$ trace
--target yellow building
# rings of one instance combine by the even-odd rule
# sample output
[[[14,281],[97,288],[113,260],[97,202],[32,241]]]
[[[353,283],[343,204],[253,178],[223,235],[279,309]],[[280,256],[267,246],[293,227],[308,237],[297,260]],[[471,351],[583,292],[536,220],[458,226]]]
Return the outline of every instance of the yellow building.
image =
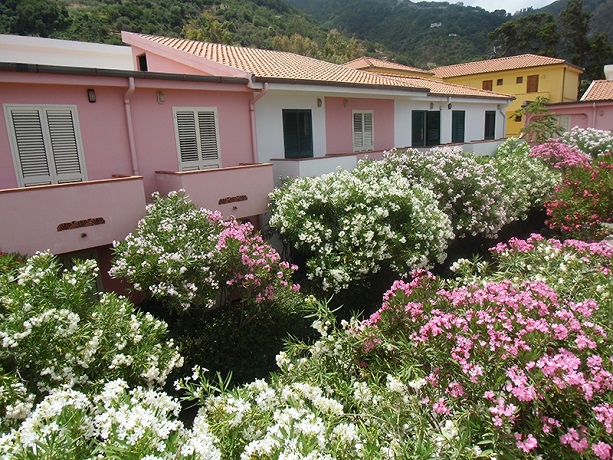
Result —
[[[547,98],[551,103],[570,102],[578,100],[579,79],[584,70],[561,59],[529,54],[439,67],[432,70],[435,78],[451,83],[463,85],[512,95],[516,98],[506,109],[507,115],[506,136],[517,136],[523,125],[523,120],[519,117],[512,117],[513,113],[526,103],[533,101],[538,97]]]

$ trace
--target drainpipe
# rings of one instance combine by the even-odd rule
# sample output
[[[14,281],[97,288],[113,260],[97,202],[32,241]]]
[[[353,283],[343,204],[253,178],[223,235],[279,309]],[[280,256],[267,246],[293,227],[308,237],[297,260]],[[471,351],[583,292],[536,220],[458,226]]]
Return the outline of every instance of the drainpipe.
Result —
[[[135,90],[135,86],[134,77],[129,77],[129,86],[127,91],[124,96],[124,103],[126,118],[130,152],[132,168],[132,173],[136,176],[140,175],[139,173],[134,134],[131,109],[130,99]]]
[[[592,123],[592,128],[596,129],[597,113],[597,103],[595,102],[593,102],[593,114]]]
[[[268,83],[264,83],[263,88],[258,94],[254,96],[252,101],[250,103],[250,114],[251,134],[251,138],[253,154],[253,163],[259,163],[259,158],[257,144],[256,126],[255,113],[255,105],[268,91]]]

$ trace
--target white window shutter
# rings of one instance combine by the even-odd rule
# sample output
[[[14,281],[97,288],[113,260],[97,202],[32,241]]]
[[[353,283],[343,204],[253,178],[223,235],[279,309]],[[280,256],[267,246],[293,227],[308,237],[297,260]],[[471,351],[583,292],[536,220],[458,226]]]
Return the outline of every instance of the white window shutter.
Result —
[[[74,117],[73,112],[69,109],[60,109],[50,108],[45,110],[45,115],[47,119],[47,124],[49,132],[50,146],[56,178],[54,182],[60,183],[77,182],[84,180],[82,162],[80,157]]]
[[[373,111],[353,111],[353,151],[366,151],[374,149],[374,135]]]
[[[84,181],[86,176],[76,114],[76,107],[68,106],[60,106],[6,105],[5,111],[18,180],[20,186],[32,186]]]
[[[217,168],[221,167],[221,162],[219,144],[219,136],[217,124],[217,114],[214,108],[206,109],[180,108],[175,110],[176,130],[180,171],[187,171]]]

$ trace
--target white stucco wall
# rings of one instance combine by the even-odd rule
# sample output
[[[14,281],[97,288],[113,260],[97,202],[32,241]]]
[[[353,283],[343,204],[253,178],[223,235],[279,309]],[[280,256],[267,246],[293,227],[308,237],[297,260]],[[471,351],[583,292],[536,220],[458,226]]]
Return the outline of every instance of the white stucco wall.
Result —
[[[256,130],[259,162],[268,162],[272,159],[284,158],[283,122],[282,109],[308,109],[312,110],[313,148],[314,158],[326,155],[325,99],[324,95],[319,97],[323,103],[321,107],[317,106],[317,95],[309,94],[294,94],[284,91],[269,90],[256,104],[255,108],[256,116]]]
[[[131,47],[44,38],[9,35],[0,34],[0,62],[36,64],[43,65],[50,65],[104,69],[127,70],[134,70]]]

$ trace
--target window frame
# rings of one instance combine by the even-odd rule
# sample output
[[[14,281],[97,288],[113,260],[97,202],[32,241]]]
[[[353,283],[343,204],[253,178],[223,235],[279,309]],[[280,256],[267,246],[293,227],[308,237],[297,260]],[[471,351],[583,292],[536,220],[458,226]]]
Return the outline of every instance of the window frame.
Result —
[[[374,117],[374,110],[352,110],[352,144],[353,152],[361,152],[374,151],[375,142]],[[361,132],[356,132],[356,116],[360,115],[361,121]],[[370,116],[370,141],[368,144],[367,128],[367,116]],[[361,138],[359,143],[355,143],[358,137]]]
[[[218,169],[222,167],[222,156],[220,140],[218,112],[216,107],[173,107],[173,119],[177,152],[178,166],[179,171],[183,172],[213,169]],[[203,128],[200,123],[201,115],[213,116],[214,123],[215,137],[214,141],[216,154],[214,158],[205,158],[206,153],[204,148],[203,137]],[[192,113],[194,116],[194,127],[193,138],[189,139],[185,138],[182,139],[182,131],[192,127],[180,127],[179,117],[181,112],[187,114]],[[194,142],[198,157],[198,160],[187,160],[183,158],[189,153],[182,149],[182,141],[186,142]],[[185,132],[186,137],[191,133]],[[205,142],[211,142],[208,138]],[[206,149],[211,148],[207,144]],[[202,123],[206,123],[205,119]]]
[[[77,105],[61,104],[3,104],[10,147],[16,176],[19,187],[25,187],[83,182],[88,181],[85,157],[78,114]],[[31,147],[33,138],[38,143],[38,147],[43,149],[46,163],[47,174],[29,174],[24,169],[24,165],[29,163],[31,168],[33,161],[43,160],[30,155],[29,161],[25,157],[26,153],[20,149],[20,142],[25,140]],[[27,138],[19,140],[18,130],[23,129],[15,124],[18,112],[27,117],[27,111],[31,115],[37,114],[37,126],[34,126],[35,119],[31,118],[26,122],[30,129],[38,128],[37,132],[31,131],[25,134]],[[66,138],[67,131],[61,131],[67,126],[60,126],[58,122],[65,122],[69,120],[58,118],[70,114],[71,137]],[[60,169],[73,169],[73,171],[60,171]],[[74,172],[74,168],[78,168],[78,172]],[[70,165],[67,161],[74,161]],[[39,151],[38,156],[43,152]]]

